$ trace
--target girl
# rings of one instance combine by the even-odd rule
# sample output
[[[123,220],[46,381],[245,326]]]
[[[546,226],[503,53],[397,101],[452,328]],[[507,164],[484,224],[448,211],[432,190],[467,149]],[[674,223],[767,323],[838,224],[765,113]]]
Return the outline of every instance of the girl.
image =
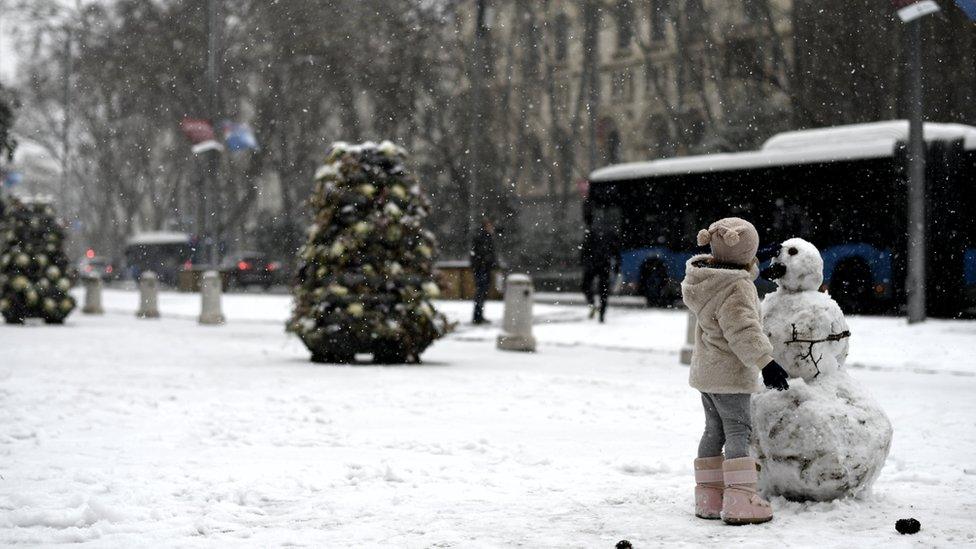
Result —
[[[772,519],[771,505],[757,494],[758,473],[755,461],[749,454],[751,429],[750,410],[751,394],[763,389],[758,380],[760,370],[766,386],[782,390],[787,388],[787,372],[771,358],[772,347],[763,331],[760,321],[760,304],[754,282],[758,275],[757,251],[759,240],[755,227],[743,219],[732,217],[717,221],[697,235],[698,245],[710,245],[712,253],[694,256],[687,263],[682,289],[683,301],[698,319],[690,373],[690,385],[701,392],[706,422],[694,466],[697,485],[695,490],[696,516],[707,519],[722,519],[728,524],[762,523]]]

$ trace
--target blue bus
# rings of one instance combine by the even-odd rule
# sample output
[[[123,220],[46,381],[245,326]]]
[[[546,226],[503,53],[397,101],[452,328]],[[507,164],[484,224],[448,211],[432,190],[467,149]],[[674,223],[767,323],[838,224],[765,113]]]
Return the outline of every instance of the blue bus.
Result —
[[[590,230],[616,233],[621,242],[623,287],[646,298],[651,306],[667,306],[677,303],[686,260],[696,252],[696,231],[722,216],[737,215],[755,222],[763,243],[776,243],[798,235],[819,246],[825,262],[825,285],[847,313],[897,313],[905,304],[907,204],[907,121],[889,121],[782,133],[767,140],[760,150],[684,157],[613,165],[592,172],[584,215]],[[930,316],[950,317],[974,314],[976,305],[976,126],[928,123],[924,125],[927,150],[926,190],[927,204],[927,302]],[[761,291],[772,287],[760,281]]]
[[[128,276],[137,281],[144,270],[151,270],[156,273],[161,283],[169,285],[176,285],[178,273],[194,256],[196,247],[192,238],[187,233],[168,231],[155,231],[134,234],[127,241],[125,249],[126,271]]]

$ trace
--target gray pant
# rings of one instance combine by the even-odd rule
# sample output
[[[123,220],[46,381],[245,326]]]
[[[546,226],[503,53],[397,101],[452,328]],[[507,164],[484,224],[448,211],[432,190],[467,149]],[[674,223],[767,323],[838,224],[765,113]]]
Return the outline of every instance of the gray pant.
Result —
[[[750,414],[751,394],[726,394],[702,393],[702,399],[705,415],[705,429],[699,445],[698,458],[711,457],[721,455],[723,444],[725,448],[725,459],[732,459],[748,456],[751,436],[751,419]]]

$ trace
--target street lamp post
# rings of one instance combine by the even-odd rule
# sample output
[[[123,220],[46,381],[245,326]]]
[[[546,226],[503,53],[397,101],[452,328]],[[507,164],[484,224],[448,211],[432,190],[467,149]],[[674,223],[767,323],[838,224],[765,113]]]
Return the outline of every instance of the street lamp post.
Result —
[[[63,104],[64,114],[62,124],[62,151],[60,189],[59,197],[64,202],[65,210],[62,214],[67,215],[67,195],[69,188],[70,127],[71,119],[71,79],[73,70],[72,49],[73,37],[71,27],[67,26],[65,31],[63,89]]]
[[[200,195],[200,206],[203,213],[204,222],[201,229],[206,247],[207,262],[211,267],[215,267],[217,263],[216,250],[217,235],[213,233],[216,226],[213,212],[218,209],[216,197],[218,184],[219,156],[220,150],[216,148],[206,152],[207,174],[205,178],[201,178],[202,187]],[[219,114],[219,78],[217,58],[219,43],[218,0],[207,0],[207,64],[208,108],[211,124],[216,133]],[[209,193],[213,193],[214,197],[208,197]]]
[[[926,272],[925,186],[926,154],[923,130],[923,98],[921,56],[921,18],[908,22],[909,62],[909,144],[908,227],[908,276],[906,281],[908,302],[908,323],[914,323],[924,321],[926,317]]]
[[[938,3],[933,0],[891,0],[900,19],[907,25],[906,40],[908,64],[907,93],[907,108],[909,116],[908,170],[907,269],[906,286],[908,323],[924,322],[926,316],[926,248],[925,175],[926,149],[923,124],[923,99],[921,53],[921,18],[940,11]]]

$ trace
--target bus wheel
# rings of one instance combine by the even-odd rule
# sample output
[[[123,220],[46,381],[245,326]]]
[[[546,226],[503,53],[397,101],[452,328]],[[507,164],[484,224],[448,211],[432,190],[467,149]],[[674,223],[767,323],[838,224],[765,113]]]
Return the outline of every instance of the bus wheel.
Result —
[[[645,297],[648,307],[657,307],[667,305],[664,293],[668,278],[667,269],[661,261],[655,259],[645,261],[640,268],[639,289],[640,293]]]
[[[859,259],[849,259],[841,262],[835,269],[829,287],[831,296],[840,306],[845,313],[852,314],[864,314],[872,312],[873,297],[872,292],[872,274],[870,269],[864,261]]]

